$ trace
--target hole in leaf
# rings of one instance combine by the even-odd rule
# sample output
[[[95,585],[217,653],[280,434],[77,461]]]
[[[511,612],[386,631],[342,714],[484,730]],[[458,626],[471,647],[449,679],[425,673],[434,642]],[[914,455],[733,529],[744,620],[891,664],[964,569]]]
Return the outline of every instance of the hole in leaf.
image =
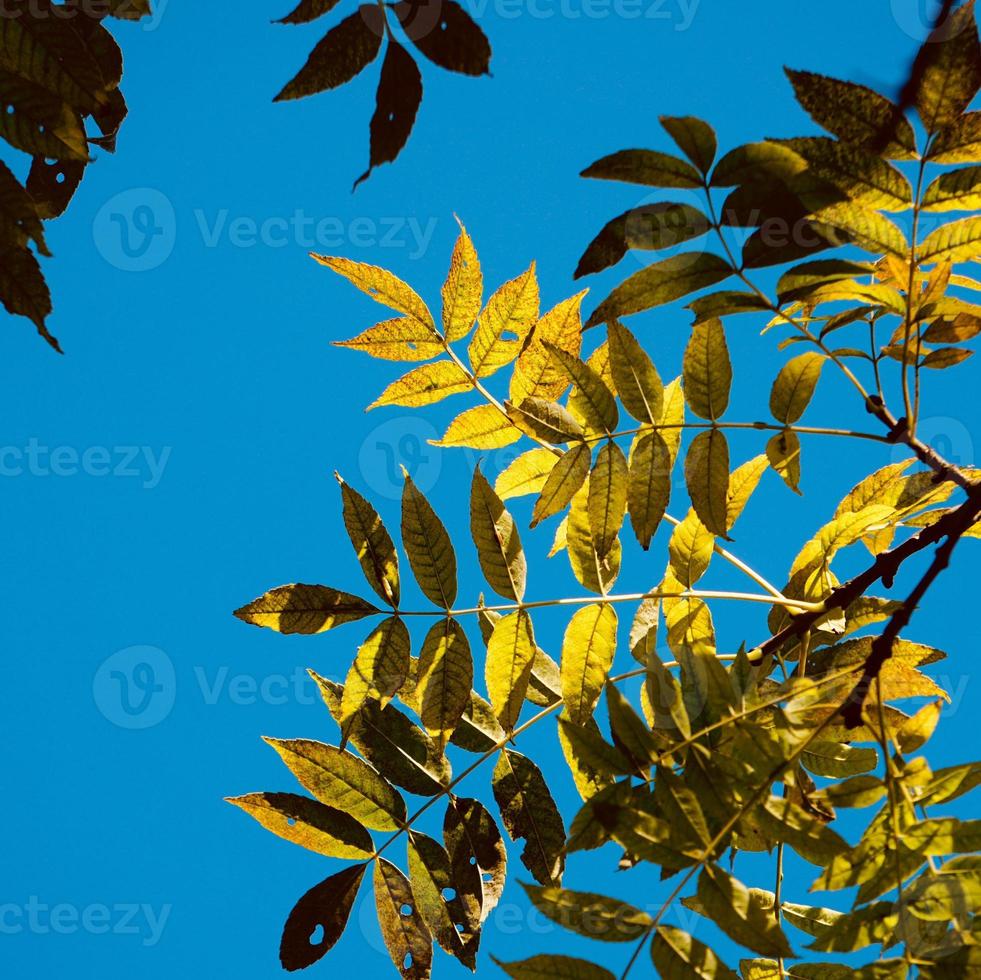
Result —
[[[477,863],[477,862],[475,857],[471,856],[469,860],[469,864],[474,867]]]
[[[58,184],[62,184],[65,182],[66,178],[64,173],[58,173],[55,179]]]
[[[412,914],[413,910],[412,906],[407,903],[401,906],[400,911],[402,915],[408,916]]]
[[[403,962],[403,968],[408,971],[413,965],[413,959],[411,953],[407,953],[405,958]]]
[[[453,901],[456,897],[456,893],[455,889],[447,887],[442,890],[442,896],[445,901]]]
[[[324,942],[325,934],[324,929],[322,925],[318,924],[311,934],[309,941],[311,945],[316,946]]]
[[[288,818],[287,822],[290,827],[295,826],[296,822],[295,818],[289,817],[291,818]]]
[[[491,882],[493,879],[493,875],[489,873],[484,873],[482,876],[482,880],[485,882]]]

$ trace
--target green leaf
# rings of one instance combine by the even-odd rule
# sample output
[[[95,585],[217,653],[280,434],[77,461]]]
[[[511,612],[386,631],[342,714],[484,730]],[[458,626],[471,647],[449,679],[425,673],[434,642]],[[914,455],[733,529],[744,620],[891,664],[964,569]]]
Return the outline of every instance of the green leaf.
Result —
[[[574,891],[557,887],[527,885],[523,884],[524,889],[538,910],[564,928],[592,939],[610,942],[629,942],[638,939],[651,928],[653,921],[646,913],[624,902],[594,893]]]
[[[374,888],[376,908],[379,924],[384,941],[393,962],[405,980],[426,980],[430,975],[432,956],[432,937],[418,909],[409,881],[399,869],[384,858],[378,858],[375,863],[374,876]]]
[[[328,857],[352,860],[366,860],[374,854],[374,846],[370,835],[357,820],[345,813],[306,797],[288,793],[252,793],[240,797],[226,798],[226,801],[242,809],[268,830],[286,840]]]
[[[724,330],[720,320],[714,319],[695,325],[684,354],[683,371],[685,400],[694,413],[702,418],[715,421],[720,418],[728,406],[732,377],[732,370]]]
[[[702,179],[697,170],[685,161],[671,155],[651,150],[624,150],[602,158],[582,172],[582,177],[610,180],[659,187],[684,188],[699,188],[702,184]]]
[[[973,0],[969,0],[951,13],[922,46],[913,67],[913,77],[919,80],[914,99],[916,108],[927,132],[932,134],[942,127],[951,125],[969,105],[981,86],[981,50],[975,18]]]
[[[578,278],[599,272],[619,262],[630,249],[653,250],[675,247],[683,242],[700,237],[710,230],[711,224],[703,213],[690,205],[675,203],[658,203],[631,209],[608,222],[588,247],[580,259],[574,277]]]
[[[591,717],[607,679],[616,648],[617,615],[612,606],[604,603],[585,606],[574,614],[565,632],[562,649],[561,668],[562,694],[568,716],[574,723],[583,724]]]
[[[615,746],[632,760],[636,769],[646,771],[659,754],[659,743],[644,720],[639,716],[625,696],[612,683],[606,686],[606,698],[612,738]]]
[[[436,742],[439,749],[444,750],[460,719],[469,704],[473,678],[473,663],[469,644],[462,628],[453,618],[449,617],[434,624],[425,637],[419,659],[418,678],[419,715],[426,729]]]
[[[454,868],[475,867],[482,891],[479,906],[480,922],[484,922],[497,905],[505,885],[507,865],[507,850],[497,825],[485,807],[476,799],[450,797],[443,825],[444,843]]]
[[[564,867],[565,827],[541,771],[525,756],[506,748],[500,754],[494,771],[492,787],[506,830],[513,841],[522,839],[526,842],[521,857],[523,863],[537,881],[545,885],[560,884]]]
[[[714,865],[706,865],[699,876],[697,894],[708,915],[733,941],[765,956],[789,957],[794,955],[787,940],[772,913],[756,902],[743,884]]]
[[[503,962],[492,957],[497,965],[515,980],[615,980],[614,974],[602,967],[581,959],[560,955],[539,954],[523,961]]]
[[[539,289],[534,262],[522,275],[500,287],[489,299],[482,313],[468,349],[470,363],[477,378],[489,376],[516,358],[520,352],[524,341],[539,315],[540,306]]]
[[[309,635],[327,631],[343,624],[356,621],[379,613],[379,609],[361,598],[329,587],[317,585],[292,584],[276,588],[235,611],[234,616],[249,624],[272,629],[283,634],[302,634]]]
[[[694,116],[680,117],[661,116],[659,121],[685,155],[703,174],[707,174],[713,163],[717,148],[717,139],[714,131],[709,124]]]
[[[776,420],[786,425],[791,425],[799,420],[813,396],[826,359],[824,355],[814,352],[807,352],[792,359],[782,367],[772,387],[770,397],[770,406],[771,412]]]
[[[478,467],[474,472],[471,489],[470,508],[470,523],[472,536],[477,549],[479,562],[485,577],[495,592],[508,599],[519,601],[524,597],[527,567],[525,556],[514,520]]]
[[[742,313],[770,311],[771,307],[767,299],[754,293],[735,291],[720,291],[703,296],[689,303],[687,307],[693,311],[696,324],[724,316]]]
[[[367,864],[358,864],[329,877],[307,892],[291,911],[283,930],[280,948],[280,960],[284,968],[289,971],[304,969],[321,959],[339,940],[348,922]],[[320,937],[315,944],[311,936],[320,929]]]
[[[664,980],[738,980],[737,975],[724,964],[711,949],[682,930],[668,926],[659,926],[652,939],[651,954],[655,969]]]
[[[725,538],[728,528],[729,451],[725,434],[721,429],[712,428],[699,434],[691,443],[685,462],[685,472],[686,482],[695,512],[708,530]]]
[[[608,556],[617,540],[627,505],[628,475],[627,461],[618,445],[612,440],[603,445],[598,452],[596,462],[589,479],[588,498],[588,514],[592,542],[599,559],[603,560]]]
[[[646,431],[638,434],[631,448],[627,486],[627,506],[633,528],[638,541],[645,550],[649,548],[651,540],[664,516],[670,497],[673,460],[671,451],[659,431]]]
[[[368,828],[378,830],[398,830],[406,819],[405,803],[399,793],[373,768],[363,760],[336,747],[308,739],[285,740],[265,738],[266,742],[274,748],[302,785],[319,800],[354,817]]]
[[[569,504],[583,485],[589,475],[592,452],[590,447],[584,443],[579,443],[569,450],[554,464],[545,481],[533,511],[531,526],[535,526],[543,520],[560,512]]]
[[[798,101],[816,123],[846,143],[851,143],[890,158],[907,160],[915,158],[916,142],[913,130],[905,116],[897,113],[897,108],[890,100],[865,86],[808,72],[785,69]]]
[[[587,328],[621,317],[644,311],[670,302],[697,290],[713,285],[731,275],[733,270],[728,262],[716,255],[704,251],[680,254],[655,262],[631,276],[611,293],[593,313],[586,324]]]
[[[346,678],[340,709],[340,722],[343,738],[347,739],[353,719],[368,700],[377,700],[383,709],[395,697],[405,682],[409,672],[411,653],[411,643],[409,633],[403,621],[397,617],[389,617],[381,622],[360,647]]]
[[[561,716],[558,721],[563,748],[567,748],[575,765],[573,775],[579,770],[593,783],[604,785],[617,776],[633,774],[635,767],[618,749],[606,742],[596,724],[578,725],[565,716]],[[584,787],[579,786],[581,794]],[[591,790],[599,787],[594,785]]]
[[[504,402],[509,417],[516,426],[532,438],[553,444],[558,444],[581,440],[584,434],[583,428],[567,409],[557,403],[534,397],[525,398],[518,407],[510,402]]]
[[[619,322],[615,321],[609,325],[608,334],[610,357],[610,366],[619,398],[629,413],[637,420],[643,423],[656,423],[660,421],[663,409],[664,390],[662,381],[649,357],[631,332]]]
[[[813,741],[800,757],[803,764],[813,774],[838,779],[872,771],[878,764],[878,752],[870,748],[863,749],[840,743],[824,741]]]
[[[381,599],[394,607],[398,606],[400,595],[398,556],[393,542],[378,513],[370,503],[335,473],[342,492],[344,524],[366,578],[371,586]]]
[[[774,180],[785,182],[806,170],[806,162],[790,147],[774,141],[762,141],[737,147],[730,151],[720,160],[712,174],[711,187],[727,187],[762,182],[773,184]]]
[[[442,608],[449,610],[457,597],[457,565],[452,543],[444,525],[439,519],[426,498],[403,468],[404,482],[402,498],[402,514],[401,527],[403,542],[412,570],[421,589],[428,599]]]
[[[531,619],[528,613],[522,609],[501,618],[495,625],[488,644],[486,662],[486,682],[488,694],[498,720],[507,733],[513,731],[524,703],[536,655],[536,648]]]
[[[765,802],[763,808],[754,814],[767,834],[791,846],[801,857],[820,867],[825,867],[837,856],[849,850],[849,845],[820,819],[811,815],[787,798],[771,795]]]

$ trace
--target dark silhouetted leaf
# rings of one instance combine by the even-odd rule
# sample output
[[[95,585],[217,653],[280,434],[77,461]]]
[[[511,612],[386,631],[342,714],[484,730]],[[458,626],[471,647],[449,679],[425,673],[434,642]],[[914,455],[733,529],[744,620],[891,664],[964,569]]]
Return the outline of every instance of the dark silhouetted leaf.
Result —
[[[405,980],[426,980],[430,975],[433,952],[432,947],[432,937],[418,909],[409,881],[399,869],[384,858],[377,858],[374,871],[374,888],[376,908],[379,924],[385,943],[393,962]]]
[[[394,9],[408,37],[423,54],[437,65],[451,71],[474,76],[488,74],[491,55],[490,44],[480,28],[463,8],[453,0],[401,0]]]

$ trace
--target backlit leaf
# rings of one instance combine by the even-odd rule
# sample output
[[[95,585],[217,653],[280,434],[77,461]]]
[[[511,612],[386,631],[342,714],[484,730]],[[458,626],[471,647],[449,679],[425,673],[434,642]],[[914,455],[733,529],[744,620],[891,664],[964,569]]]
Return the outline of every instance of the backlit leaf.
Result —
[[[738,519],[759,482],[768,465],[768,461],[765,454],[754,458],[741,465],[730,475],[726,509],[726,529],[730,530]]]
[[[365,860],[372,856],[374,848],[370,835],[357,820],[345,813],[306,797],[288,793],[251,793],[243,796],[225,799],[253,817],[260,825],[286,840],[323,855],[342,859]]]
[[[514,729],[523,706],[536,654],[536,646],[530,617],[524,609],[498,619],[488,643],[486,662],[486,682],[488,694],[500,723],[507,733]]]
[[[444,335],[447,341],[454,342],[464,338],[472,329],[481,309],[483,292],[483,278],[477,253],[466,229],[461,224],[460,233],[452,254],[450,268],[442,290],[442,319]]]
[[[407,878],[399,869],[384,858],[378,858],[375,863],[374,876],[374,890],[377,915],[382,935],[393,962],[405,980],[427,980],[430,974],[433,953],[431,934],[416,906],[416,900]]]
[[[539,314],[539,290],[534,262],[522,275],[500,287],[489,299],[482,313],[468,349],[470,363],[475,374],[479,377],[489,376],[517,357],[524,340]]]
[[[917,250],[918,260],[922,263],[948,261],[955,263],[971,260],[981,255],[981,217],[968,217],[941,226],[930,233]]]
[[[908,244],[900,228],[894,223],[877,212],[853,202],[847,202],[823,207],[813,213],[812,219],[832,236],[830,240],[835,244],[853,243],[864,250],[875,253],[890,253],[901,256],[908,252]]]
[[[638,541],[645,550],[650,546],[651,539],[662,519],[670,499],[672,460],[670,449],[659,431],[651,431],[638,434],[631,450],[627,486],[627,504],[631,522]]]
[[[567,409],[557,403],[534,397],[528,397],[518,406],[505,402],[509,417],[516,426],[533,438],[554,444],[559,444],[574,441],[582,438],[584,434],[582,426]]]
[[[642,423],[656,423],[660,420],[663,408],[663,384],[652,362],[632,333],[615,320],[609,327],[608,333],[610,356],[610,365],[620,400],[633,417]]]
[[[303,786],[319,800],[354,817],[371,830],[397,830],[405,821],[406,811],[403,799],[379,773],[363,760],[334,746],[307,739],[285,740],[266,738],[267,743],[273,747]]]
[[[724,964],[711,949],[680,929],[663,925],[658,927],[652,939],[651,954],[654,965],[660,976],[667,980],[738,980],[737,975]]]
[[[794,492],[799,493],[800,475],[800,442],[796,433],[788,429],[773,436],[767,443],[766,454],[770,464],[773,468]]]
[[[557,887],[523,885],[526,892],[538,910],[564,928],[592,939],[610,942],[628,942],[636,940],[650,928],[653,920],[644,912],[624,902],[594,893],[574,891]]]
[[[619,534],[627,504],[628,464],[618,445],[611,440],[603,445],[598,452],[596,462],[589,479],[588,498],[588,513],[592,542],[598,556],[602,561],[610,552]]]
[[[496,963],[514,980],[615,980],[614,974],[602,967],[581,959],[560,955],[540,954],[525,960],[505,963],[495,959]]]
[[[469,703],[473,679],[473,664],[470,648],[465,634],[455,619],[449,618],[434,624],[425,637],[419,658],[418,679],[419,714],[424,726],[440,748],[444,749]]]
[[[605,603],[585,606],[574,614],[566,630],[563,641],[561,665],[562,694],[567,714],[574,723],[583,724],[591,717],[606,682],[616,649],[617,616],[613,607]]]
[[[347,484],[339,475],[335,473],[342,493],[344,524],[364,573],[369,583],[382,600],[393,606],[397,606],[400,599],[400,587],[397,551],[389,534],[376,510],[363,496]]]
[[[478,800],[463,798],[450,799],[445,816],[443,828],[444,842],[454,867],[461,866],[476,867],[482,887],[482,896],[480,906],[480,922],[485,921],[498,903],[504,888],[507,868],[507,850],[497,826],[490,814]],[[471,866],[471,858],[476,862]]]
[[[711,126],[700,119],[692,116],[680,117],[661,116],[659,121],[685,155],[703,174],[707,174],[713,163],[717,147],[716,136]]]
[[[520,858],[537,882],[547,885],[560,884],[564,867],[565,829],[560,815],[541,772],[533,762],[521,754],[505,748],[500,754],[493,774],[493,793],[501,812],[503,822],[512,840],[525,840],[525,846]]]
[[[472,387],[471,380],[463,368],[452,360],[442,360],[425,364],[415,368],[388,386],[382,394],[367,407],[371,409],[391,405],[409,407],[419,407],[435,403],[451,395],[469,391]]]
[[[347,738],[351,720],[368,699],[377,700],[383,709],[397,693],[407,678],[411,656],[409,632],[403,621],[397,617],[390,617],[382,621],[360,647],[346,678],[342,699],[340,724],[343,736]]]
[[[516,361],[510,384],[510,401],[520,404],[525,398],[534,396],[553,400],[559,398],[569,385],[570,380],[567,374],[551,355],[549,347],[557,347],[575,358],[580,354],[582,339],[581,304],[587,292],[583,291],[559,304],[540,318],[534,326],[526,344]]]
[[[591,449],[584,443],[579,443],[566,452],[552,467],[545,480],[539,497],[535,505],[532,518],[532,528],[548,517],[560,512],[570,503],[585,482],[590,473]]]
[[[807,352],[792,359],[782,367],[772,387],[770,397],[770,409],[777,421],[787,425],[797,422],[803,414],[813,395],[826,359],[824,355],[814,352]]]
[[[495,490],[503,501],[519,496],[539,493],[543,488],[552,470],[556,465],[558,457],[548,449],[538,448],[523,453],[510,463],[498,476],[495,482]]]
[[[506,598],[520,601],[524,596],[526,575],[526,560],[514,520],[478,467],[473,474],[470,503],[470,521],[471,533],[478,552],[478,558],[485,577],[495,592]]]
[[[683,375],[685,400],[695,414],[709,420],[718,420],[727,409],[732,379],[732,370],[724,330],[719,320],[710,320],[693,326],[691,336],[685,350]]]
[[[445,609],[450,609],[457,596],[457,573],[455,553],[449,535],[428,501],[406,472],[404,478],[401,527],[403,542],[411,567],[422,591],[431,601]]]
[[[439,356],[443,351],[443,345],[429,327],[413,317],[402,317],[381,322],[369,328],[350,340],[334,342],[334,346],[361,351],[379,359],[410,362],[428,360]]]
[[[619,415],[613,395],[601,376],[589,366],[573,355],[553,345],[546,345],[557,366],[575,386],[569,400],[569,411],[582,421],[585,430],[594,434],[615,431]]]
[[[685,464],[686,482],[695,512],[708,530],[721,536],[726,536],[728,527],[729,451],[725,433],[720,429],[712,428],[699,434],[690,445]]]
[[[361,598],[326,586],[294,584],[275,588],[247,605],[236,610],[234,615],[246,623],[271,629],[284,634],[314,634],[327,631],[343,624],[356,621],[381,612],[376,607]]]
[[[434,441],[434,444],[446,447],[465,447],[484,450],[502,448],[518,441],[523,433],[495,405],[485,404],[467,409],[452,421],[441,439]]]
[[[618,181],[658,187],[697,188],[701,186],[702,179],[697,170],[685,161],[671,155],[651,150],[624,150],[602,158],[582,172],[583,177]]]

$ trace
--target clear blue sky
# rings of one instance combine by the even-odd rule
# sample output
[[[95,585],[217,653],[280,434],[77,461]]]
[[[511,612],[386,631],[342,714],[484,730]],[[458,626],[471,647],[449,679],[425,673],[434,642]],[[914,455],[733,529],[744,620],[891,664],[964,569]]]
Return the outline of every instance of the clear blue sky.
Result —
[[[377,66],[342,91],[283,107],[270,100],[326,29],[272,26],[289,2],[158,2],[154,30],[121,24],[130,112],[115,156],[100,155],[67,216],[49,226],[54,259],[44,263],[57,306],[50,325],[68,353],[58,358],[21,321],[4,320],[0,366],[7,470],[0,480],[5,666],[0,702],[5,754],[1,905],[15,907],[0,935],[0,971],[14,980],[66,975],[76,978],[274,977],[281,926],[295,899],[338,865],[268,835],[221,797],[256,790],[293,790],[292,779],[259,735],[336,739],[335,728],[308,685],[292,686],[306,666],[341,677],[364,630],[355,626],[320,638],[287,638],[243,626],[230,611],[272,585],[316,580],[361,592],[364,586],[343,534],[334,468],[375,499],[394,528],[398,520],[387,454],[401,446],[456,535],[463,567],[474,565],[465,527],[471,455],[418,447],[454,410],[361,412],[396,367],[328,346],[382,317],[377,307],[306,257],[317,223],[328,238],[315,248],[390,267],[436,303],[460,215],[476,240],[490,284],[511,278],[536,258],[548,306],[577,290],[570,277],[582,249],[610,216],[651,199],[639,189],[583,182],[578,171],[604,153],[630,146],[668,147],[656,116],[693,113],[715,123],[722,143],[813,132],[780,72],[783,62],[890,88],[905,72],[925,16],[909,0],[857,4],[642,0],[645,19],[627,17],[637,6],[568,0],[487,1],[481,21],[495,48],[492,79],[470,80],[423,66],[427,95],[409,148],[351,195],[351,182],[364,169]],[[781,580],[796,549],[858,477],[891,457],[873,444],[833,448],[805,445],[803,502],[770,474],[739,528],[738,547],[771,578]],[[909,635],[948,649],[952,659],[936,668],[955,693],[935,764],[961,761],[975,743],[977,623],[949,612],[971,595],[969,541]],[[629,950],[588,945],[516,910],[491,918],[482,948],[510,960],[539,951],[581,951],[621,966]],[[763,417],[776,344],[743,318],[728,329],[737,372],[732,419]],[[981,411],[974,392],[933,384],[928,390],[927,430],[963,463],[972,463]],[[365,886],[349,932],[316,974],[390,976]],[[571,860],[568,885],[606,889],[646,906],[662,894],[653,871],[614,876],[612,851]],[[669,309],[631,321],[666,377],[677,375],[688,322],[683,310]],[[165,232],[146,261],[127,259],[110,214],[147,205]],[[544,563],[551,529],[524,536],[532,558],[530,597],[543,598],[577,590],[562,558]],[[133,730],[120,705],[117,678],[149,658],[163,687]],[[829,371],[811,417],[870,426]],[[666,555],[663,535],[647,562],[632,552],[622,581],[650,587],[660,578]],[[758,635],[759,615],[726,610],[717,617],[728,647]],[[528,753],[557,772],[554,727],[527,741]],[[505,905],[526,909],[517,881],[526,877],[514,851]],[[556,655],[562,620],[542,616],[538,641]],[[567,820],[578,805],[568,777],[552,782]],[[668,920],[715,942],[710,927],[672,913]],[[734,441],[737,462],[762,450],[762,439]],[[808,877],[795,869],[786,894],[803,902]],[[624,274],[618,270],[592,283],[595,303]],[[489,772],[472,777],[465,791],[488,799]],[[483,585],[468,570],[460,594],[475,597]],[[440,953],[436,976],[463,975]],[[750,877],[754,863],[739,860],[735,873]],[[773,532],[784,521],[800,533]]]

